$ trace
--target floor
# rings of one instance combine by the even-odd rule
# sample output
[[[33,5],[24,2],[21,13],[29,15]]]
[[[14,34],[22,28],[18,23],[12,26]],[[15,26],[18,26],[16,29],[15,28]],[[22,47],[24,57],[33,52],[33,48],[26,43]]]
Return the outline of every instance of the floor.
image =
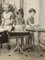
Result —
[[[34,49],[34,51],[29,51],[31,52],[26,51],[24,52],[28,55],[27,58],[24,54],[17,52],[19,51],[14,51],[11,55],[10,57],[9,54],[15,47],[14,39],[12,43],[11,41],[11,50],[9,52],[7,49],[7,44],[3,44],[3,48],[1,49],[0,50],[0,60],[45,60],[45,52],[41,52],[43,53],[43,56],[41,57],[37,49]]]

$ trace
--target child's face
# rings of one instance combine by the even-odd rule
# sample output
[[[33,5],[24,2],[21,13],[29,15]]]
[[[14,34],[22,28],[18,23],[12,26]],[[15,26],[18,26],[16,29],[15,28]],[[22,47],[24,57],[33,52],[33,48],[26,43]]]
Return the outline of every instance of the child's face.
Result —
[[[8,11],[8,7],[4,7],[4,11]]]
[[[22,18],[22,16],[23,15],[19,14],[17,16],[18,19]]]
[[[34,17],[35,13],[33,12],[31,12],[28,14],[32,17]]]

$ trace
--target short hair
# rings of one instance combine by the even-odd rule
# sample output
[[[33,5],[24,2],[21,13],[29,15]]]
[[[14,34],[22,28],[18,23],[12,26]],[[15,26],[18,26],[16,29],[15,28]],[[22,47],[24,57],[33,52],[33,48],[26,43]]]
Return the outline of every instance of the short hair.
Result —
[[[21,14],[20,13],[19,9],[18,11],[16,11],[17,14]]]
[[[23,14],[23,9],[20,9],[15,13],[19,14]]]
[[[36,13],[36,10],[32,8],[29,10],[29,13],[33,12]]]

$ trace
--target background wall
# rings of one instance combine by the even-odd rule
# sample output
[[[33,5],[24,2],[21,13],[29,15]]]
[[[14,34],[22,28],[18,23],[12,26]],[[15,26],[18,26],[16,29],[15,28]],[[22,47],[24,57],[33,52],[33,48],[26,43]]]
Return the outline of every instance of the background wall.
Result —
[[[45,0],[40,0],[40,16],[39,16],[40,18],[39,23],[40,21],[41,28],[45,30]],[[45,46],[45,33],[41,33],[41,41],[43,45]],[[44,48],[45,48],[45,47],[44,47]]]
[[[41,27],[45,28],[45,0],[40,0],[43,2],[41,2],[40,13],[41,11],[40,17],[40,21],[41,23],[39,24],[44,25]]]
[[[16,6],[16,9],[19,9],[20,7],[20,0],[5,0],[5,2],[7,2],[11,4]]]

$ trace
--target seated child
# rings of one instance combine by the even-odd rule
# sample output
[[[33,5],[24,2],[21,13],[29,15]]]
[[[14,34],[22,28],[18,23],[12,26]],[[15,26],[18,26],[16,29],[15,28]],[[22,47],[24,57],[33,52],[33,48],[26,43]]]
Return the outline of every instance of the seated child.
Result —
[[[34,23],[34,16],[36,12],[36,10],[32,8],[29,10],[29,18],[25,22],[26,23],[26,30],[34,29],[35,23]],[[33,32],[30,33],[30,36],[28,37],[27,43],[29,48],[32,48],[32,45],[34,45],[34,33]],[[32,40],[33,40],[33,41]],[[32,44],[33,43],[33,44]]]

